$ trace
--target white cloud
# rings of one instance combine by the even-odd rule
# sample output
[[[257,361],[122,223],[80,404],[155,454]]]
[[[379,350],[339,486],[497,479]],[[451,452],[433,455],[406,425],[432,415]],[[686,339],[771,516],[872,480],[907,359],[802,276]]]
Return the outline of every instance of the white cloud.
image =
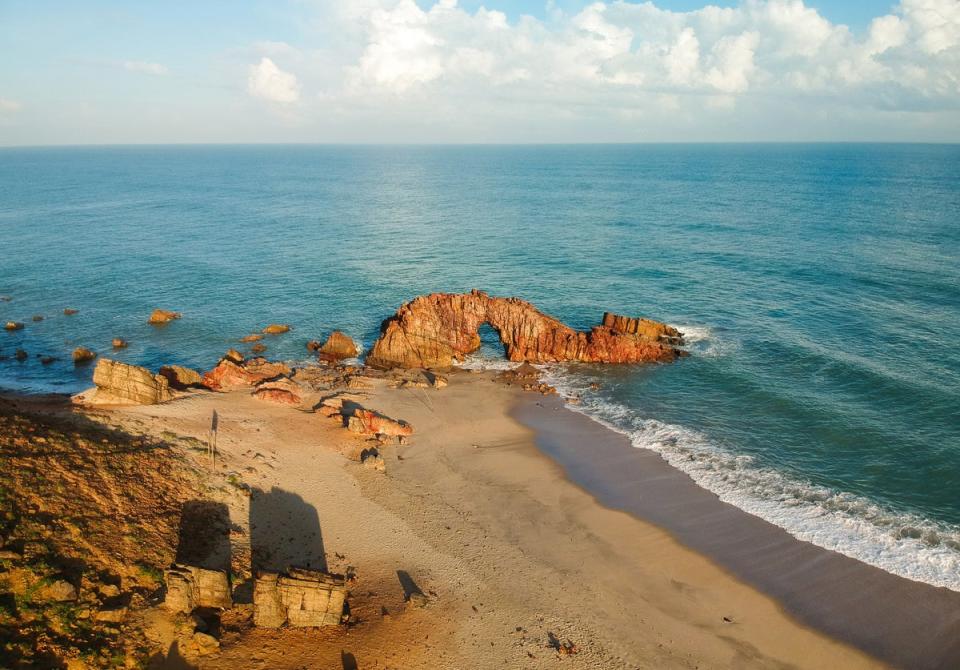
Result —
[[[123,67],[128,71],[153,75],[160,76],[168,74],[169,71],[167,67],[161,64],[141,61],[127,61],[123,63]]]
[[[300,87],[296,75],[282,70],[268,57],[263,57],[258,64],[249,66],[248,87],[249,94],[272,102],[287,104],[297,102],[300,97]]]
[[[13,100],[4,98],[0,98],[0,112],[9,112],[11,113],[16,112],[23,108],[20,102]]]

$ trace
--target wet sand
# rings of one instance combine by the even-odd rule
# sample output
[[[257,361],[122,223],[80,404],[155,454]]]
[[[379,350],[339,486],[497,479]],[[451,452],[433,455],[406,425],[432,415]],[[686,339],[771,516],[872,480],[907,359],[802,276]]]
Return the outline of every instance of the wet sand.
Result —
[[[536,432],[537,446],[562,466],[569,478],[595,496],[602,505],[624,511],[660,526],[688,547],[707,556],[741,580],[776,599],[791,614],[804,623],[835,638],[851,644],[893,665],[926,670],[960,668],[960,593],[901,578],[848,557],[798,540],[778,527],[722,501],[651,451],[634,448],[626,437],[564,407],[562,400],[553,398],[518,404],[512,415]]]

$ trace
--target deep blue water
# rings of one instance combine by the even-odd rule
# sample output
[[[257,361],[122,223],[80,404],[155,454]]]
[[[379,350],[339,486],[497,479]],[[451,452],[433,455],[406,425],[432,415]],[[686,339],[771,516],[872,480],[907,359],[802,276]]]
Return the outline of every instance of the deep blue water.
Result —
[[[911,577],[960,588],[960,147],[931,145],[656,145],[539,147],[175,147],[0,149],[0,296],[0,320],[26,321],[25,330],[1,336],[0,385],[21,389],[74,391],[89,385],[90,368],[74,369],[68,354],[79,343],[110,356],[110,338],[124,336],[132,346],[114,357],[153,367],[172,361],[207,369],[239,337],[272,322],[291,322],[294,333],[267,341],[270,356],[303,359],[305,341],[339,327],[370,346],[380,321],[418,293],[482,288],[494,294],[518,295],[580,328],[597,323],[604,309],[665,320],[688,332],[692,356],[670,366],[603,368],[573,365],[551,373],[572,394],[598,379],[602,390],[584,393],[584,411],[630,434],[637,446],[656,450],[719,495],[810,540]],[[182,311],[184,319],[159,330],[144,323],[154,306]],[[62,360],[44,368],[34,355],[53,354]],[[11,359],[17,346],[32,354],[24,364]],[[76,316],[62,316],[64,306],[81,310]]]

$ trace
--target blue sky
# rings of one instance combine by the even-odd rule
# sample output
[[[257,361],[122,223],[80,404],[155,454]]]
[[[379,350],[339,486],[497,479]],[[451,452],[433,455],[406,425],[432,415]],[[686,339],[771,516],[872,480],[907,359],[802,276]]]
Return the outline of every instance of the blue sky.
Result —
[[[0,0],[0,145],[83,143],[197,142],[404,142],[854,140],[959,141],[960,133],[960,2],[949,0],[829,2],[790,0],[612,2],[471,0],[292,0],[288,2],[36,2]]]

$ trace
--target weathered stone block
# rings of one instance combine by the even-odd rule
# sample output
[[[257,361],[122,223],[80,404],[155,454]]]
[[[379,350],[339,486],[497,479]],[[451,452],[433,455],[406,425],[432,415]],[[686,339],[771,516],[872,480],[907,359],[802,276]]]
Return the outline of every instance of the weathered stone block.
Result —
[[[256,580],[254,590],[254,622],[256,626],[277,627],[285,624],[295,627],[314,627],[338,625],[341,621],[346,593],[345,579],[317,571],[291,568],[287,574],[261,573]]]
[[[165,572],[167,590],[165,605],[170,611],[189,613],[199,607],[221,608],[226,609],[232,607],[232,600],[228,575],[223,571],[176,564]]]

